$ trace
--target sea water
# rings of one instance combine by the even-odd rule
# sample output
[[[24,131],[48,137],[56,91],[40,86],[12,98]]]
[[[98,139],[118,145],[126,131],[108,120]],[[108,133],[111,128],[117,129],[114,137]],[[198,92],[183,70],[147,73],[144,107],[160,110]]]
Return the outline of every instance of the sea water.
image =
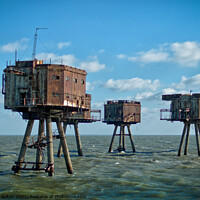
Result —
[[[197,150],[195,136],[190,136],[188,155],[179,157],[177,155],[179,145],[181,136],[134,136],[134,141],[136,149],[136,153],[131,152],[130,138],[126,137],[126,151],[122,153],[117,152],[107,153],[110,144],[111,136],[96,136],[81,136],[81,140],[83,148],[83,157],[77,156],[77,150],[74,136],[67,136],[67,142],[71,157],[74,173],[73,175],[68,174],[65,164],[64,157],[58,158],[56,156],[59,141],[55,139],[54,144],[55,177],[48,177],[48,174],[42,171],[21,171],[20,174],[14,174],[11,170],[11,168],[17,160],[23,136],[0,136],[0,199],[148,199],[200,199],[200,159],[197,154]],[[25,161],[35,161],[35,156],[36,150],[32,149],[28,149],[26,155]],[[116,137],[113,145],[113,149],[118,148],[118,137]],[[47,163],[47,156],[44,161]],[[44,154],[47,154],[45,149]]]

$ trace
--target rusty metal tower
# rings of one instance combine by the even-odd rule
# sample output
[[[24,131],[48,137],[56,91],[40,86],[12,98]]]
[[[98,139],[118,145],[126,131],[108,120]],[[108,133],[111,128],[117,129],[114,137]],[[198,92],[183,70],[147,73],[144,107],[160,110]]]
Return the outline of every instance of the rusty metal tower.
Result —
[[[17,61],[13,66],[9,65],[4,69],[3,80],[3,86],[2,91],[4,95],[4,105],[5,109],[9,109],[15,112],[19,112],[24,119],[28,120],[27,126],[18,159],[12,169],[16,173],[22,170],[45,170],[50,176],[54,176],[53,138],[57,138],[60,139],[60,151],[62,147],[68,173],[73,173],[73,170],[64,130],[68,123],[69,124],[74,124],[78,151],[79,155],[82,155],[82,148],[78,128],[78,122],[87,123],[94,122],[101,119],[93,118],[91,116],[91,95],[86,93],[86,72],[82,70],[65,65],[44,64],[42,60],[32,60],[30,61]],[[26,162],[25,157],[26,151],[28,147],[37,149],[36,162]],[[33,125],[35,120],[39,120],[39,124],[37,141],[32,144],[29,143]],[[47,146],[47,150],[48,162],[46,166],[42,167],[45,163],[42,163],[42,149]],[[59,135],[53,135],[52,130],[52,122],[56,123]],[[46,135],[44,131],[44,124],[46,121]],[[27,166],[32,165],[32,168]],[[62,124],[64,122],[64,129]],[[100,112],[95,111],[99,114]]]
[[[161,109],[160,112],[160,119],[163,120],[171,121],[171,122],[175,121],[179,121],[184,123],[184,126],[178,152],[178,156],[181,156],[181,152],[183,147],[184,138],[185,140],[185,143],[184,155],[187,155],[188,151],[188,147],[190,130],[191,125],[194,124],[195,130],[196,139],[198,155],[199,157],[200,155],[199,135],[200,131],[200,93],[196,93],[192,94],[180,94],[162,95],[162,100],[169,101],[171,101],[170,109]],[[186,135],[186,139],[185,139],[185,135]]]
[[[132,148],[132,151],[135,152],[135,148],[133,138],[131,132],[130,125],[133,124],[140,123],[141,119],[141,106],[140,102],[134,101],[123,100],[120,100],[116,101],[107,101],[107,104],[104,105],[104,122],[108,124],[112,124],[115,126],[113,134],[108,152],[112,152],[112,148],[115,136],[119,135],[119,146],[116,150],[120,151],[118,152],[125,151],[125,136],[129,136]],[[127,127],[128,133],[129,134],[125,134],[125,127]],[[118,135],[117,133],[117,128],[120,127],[120,131]]]

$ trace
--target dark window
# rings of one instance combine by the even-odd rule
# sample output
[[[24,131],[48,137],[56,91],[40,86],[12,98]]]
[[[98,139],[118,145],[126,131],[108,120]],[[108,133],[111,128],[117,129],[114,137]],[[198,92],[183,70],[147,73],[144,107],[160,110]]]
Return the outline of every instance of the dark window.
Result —
[[[59,76],[55,75],[53,75],[52,79],[55,80],[59,80]]]
[[[74,79],[74,83],[77,83],[77,79],[75,77]]]
[[[82,78],[81,83],[82,84],[86,83],[85,82]]]

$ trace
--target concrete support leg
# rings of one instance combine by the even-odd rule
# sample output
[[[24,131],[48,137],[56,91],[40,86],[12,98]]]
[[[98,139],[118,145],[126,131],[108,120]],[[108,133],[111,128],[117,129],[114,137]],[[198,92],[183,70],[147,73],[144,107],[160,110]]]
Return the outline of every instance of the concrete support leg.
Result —
[[[58,152],[57,153],[57,157],[61,157],[62,153],[62,146],[60,141],[59,143]],[[64,133],[66,134],[67,127],[67,123],[64,122],[63,125]]]
[[[180,144],[178,152],[178,156],[181,156],[182,146],[183,148],[183,143],[186,131],[187,125],[185,122],[182,135]]]
[[[122,131],[122,137],[123,147],[123,151],[125,151],[125,126],[123,124]]]
[[[130,125],[127,125],[127,127],[130,139],[133,152],[133,153],[136,152],[134,143],[133,139],[130,128]]]
[[[42,147],[40,145],[41,141],[42,143],[42,138],[44,135],[44,119],[40,119],[39,123],[38,134],[38,138],[37,143],[38,141],[38,146],[36,154],[36,169],[40,169],[41,168],[42,154]]]
[[[189,138],[190,128],[190,124],[187,124],[187,131],[186,135],[185,146],[184,155],[187,155],[188,149]]]
[[[197,146],[198,156],[200,156],[200,152],[199,139],[199,130],[198,125],[199,124],[195,123],[195,130],[196,140]]]
[[[64,156],[67,169],[69,174],[73,174],[73,170],[70,156],[66,140],[65,135],[62,124],[58,118],[56,122],[57,123],[58,133],[59,131],[60,142],[62,146]]]
[[[52,130],[51,119],[52,118],[48,117],[46,119],[46,123],[47,137],[46,135],[47,139],[47,148],[48,162],[48,166],[46,171],[48,172],[49,176],[54,176],[54,164],[53,149],[53,143]]]
[[[123,131],[123,125],[120,125],[120,130],[119,141],[119,145],[118,150],[121,151],[122,151],[122,145]]]
[[[17,165],[15,169],[12,169],[16,172],[14,173],[18,173],[19,171],[19,169],[22,165],[22,163],[19,163],[22,162],[24,162],[26,151],[28,146],[31,133],[34,122],[34,120],[29,120],[27,125],[24,137],[20,151],[17,162],[19,162],[18,164]]]
[[[116,134],[117,128],[118,126],[116,124],[114,130],[113,134],[110,145],[108,152],[111,152],[112,150],[112,148],[114,140]]]
[[[76,140],[78,153],[79,156],[83,156],[82,148],[79,132],[78,127],[78,123],[77,120],[74,124],[74,127]]]

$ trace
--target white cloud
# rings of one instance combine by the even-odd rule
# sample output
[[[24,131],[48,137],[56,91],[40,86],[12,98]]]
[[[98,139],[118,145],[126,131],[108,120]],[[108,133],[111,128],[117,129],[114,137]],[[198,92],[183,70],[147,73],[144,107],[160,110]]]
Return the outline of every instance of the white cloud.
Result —
[[[200,60],[200,43],[193,41],[188,41],[181,43],[177,42],[170,44],[166,44],[160,45],[158,49],[152,49],[148,51],[144,52],[140,52],[135,55],[136,56],[129,57],[122,54],[117,55],[117,59],[121,59],[128,58],[126,59],[132,62],[138,62],[142,64],[154,63],[163,62],[172,62],[177,63],[182,66],[189,67],[195,67],[199,64]]]
[[[81,62],[80,64],[80,68],[86,70],[88,72],[96,72],[105,68],[105,64],[100,64],[98,60],[97,56],[92,56],[94,57],[90,57],[90,58],[92,61]]]
[[[174,83],[171,85],[175,88],[180,90],[181,89],[187,89],[188,91],[198,89],[199,91],[200,79],[200,74],[197,74],[197,75],[187,78],[184,76],[182,77],[180,82],[178,83]]]
[[[86,84],[86,91],[93,91],[94,89],[94,84],[91,83],[87,81]]]
[[[166,88],[162,90],[162,94],[174,94],[178,92],[174,89],[172,88],[171,88]]]
[[[71,45],[71,42],[62,42],[58,43],[58,49],[63,49],[61,48],[67,47]]]
[[[125,59],[127,56],[124,54],[120,54],[116,56],[118,57],[116,58],[121,59]]]
[[[154,49],[150,50],[146,52],[141,52],[137,54],[139,54],[138,56],[130,57],[127,59],[130,61],[145,63],[159,62],[163,62],[168,60],[168,56],[169,56],[167,52],[162,52],[161,50],[157,50]]]
[[[139,93],[136,94],[135,98],[137,101],[146,100],[150,101],[152,100],[156,100],[161,101],[162,97],[162,95],[167,94],[174,94],[179,93],[184,94],[188,92],[184,90],[180,90],[178,91],[172,88],[165,88],[159,91],[153,91],[155,92],[150,91]]]
[[[18,40],[14,42],[10,43],[0,46],[0,50],[1,52],[5,52],[6,54],[6,52],[10,53],[15,51],[16,49],[19,50],[23,50],[27,49],[28,46],[27,43],[29,40],[27,38],[23,38],[20,40]]]
[[[146,89],[154,91],[158,88],[160,84],[158,79],[157,79],[153,81],[146,79],[148,80],[146,80],[139,78],[135,77],[137,78],[126,79],[122,79],[116,80],[110,79],[103,85],[104,87],[112,90],[121,91],[129,91],[137,89]]]
[[[49,63],[51,59],[51,63],[53,64],[57,64],[59,63],[75,67],[78,65],[78,61],[73,54],[63,55],[60,56],[53,53],[40,53],[36,55],[36,58],[39,59],[46,60],[47,63]],[[99,64],[99,62],[97,56],[93,56],[88,58],[92,61],[80,62],[79,64],[79,68],[86,70],[88,72],[96,72],[100,70],[105,68],[105,64]]]
[[[160,97],[159,93],[149,92],[141,92],[143,93],[138,93],[135,98],[137,101],[146,100],[156,100],[160,99]]]
[[[95,102],[97,103],[92,103],[92,108],[95,109],[102,109],[104,106],[104,102]]]
[[[61,63],[66,65],[73,66],[75,64],[76,60],[75,56],[72,54],[58,56],[58,55],[51,53],[40,53],[36,55],[37,60],[38,59],[42,59],[47,61],[48,62],[49,62],[51,58],[51,63]]]
[[[141,107],[141,111],[142,115],[141,113],[142,120],[145,119],[151,120],[154,119],[158,118],[160,115],[160,109],[159,108],[155,108]]]
[[[200,44],[196,42],[188,41],[187,42],[179,43],[178,42],[174,43],[171,45],[171,49],[174,55],[173,56],[173,60],[184,66],[187,66],[192,67],[197,66],[197,65],[200,60]]]

